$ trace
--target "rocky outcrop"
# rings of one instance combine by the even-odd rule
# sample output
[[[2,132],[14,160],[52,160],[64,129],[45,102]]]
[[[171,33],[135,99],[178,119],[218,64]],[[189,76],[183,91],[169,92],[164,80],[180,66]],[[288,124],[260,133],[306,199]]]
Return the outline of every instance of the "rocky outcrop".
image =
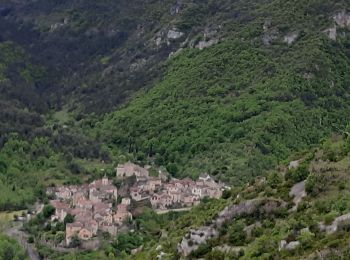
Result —
[[[261,198],[263,199],[254,199],[245,201],[234,205],[228,206],[223,210],[219,213],[216,219],[212,220],[211,224],[207,226],[202,226],[195,230],[191,229],[183,238],[178,245],[178,251],[182,256],[187,256],[198,248],[200,244],[204,243],[209,239],[219,236],[218,230],[223,224],[224,222],[232,219],[236,217],[250,215],[257,213],[262,214],[272,214],[277,213],[280,209],[285,208],[287,203],[281,200],[273,199]]]
[[[285,34],[283,41],[289,45],[290,45],[295,42],[299,35],[298,33],[290,33],[286,35]]]
[[[279,244],[279,248],[280,252],[282,250],[286,250],[290,251],[295,249],[300,246],[300,242],[298,241],[292,241],[288,243],[287,242],[286,240],[281,240]]]
[[[332,40],[336,40],[337,36],[337,27],[331,27],[333,28],[329,28],[325,30],[324,29],[324,33],[328,36],[328,38]]]
[[[262,37],[262,42],[263,40],[264,45],[271,45],[273,41],[277,39],[278,37],[278,29],[272,26],[272,21],[270,20],[266,20],[263,25],[263,29],[264,33]]]
[[[341,28],[349,28],[350,30],[350,13],[348,13],[344,10],[334,16],[333,19],[335,21],[336,25],[340,27]]]
[[[52,32],[68,24],[69,23],[69,19],[68,18],[64,18],[63,22],[61,23],[56,23],[51,25],[50,28],[50,32]]]
[[[170,15],[174,16],[175,15],[179,14],[181,10],[181,7],[182,5],[180,0],[177,0],[175,4],[171,6],[170,11]]]
[[[213,225],[209,225],[211,226],[203,226],[196,230],[191,229],[187,235],[183,238],[181,242],[178,246],[178,248],[182,255],[187,256],[192,252],[199,248],[199,245],[211,238],[217,237],[219,233]]]
[[[175,28],[171,29],[170,29],[167,34],[167,39],[173,40],[181,38],[184,34],[184,33]]]
[[[134,72],[139,70],[145,66],[147,62],[146,59],[142,58],[143,59],[140,59],[136,61],[130,65],[130,71]]]
[[[288,169],[294,169],[298,168],[300,164],[300,160],[294,160],[296,161],[291,161],[289,164]]]
[[[340,12],[333,16],[334,24],[335,22],[334,26],[331,27],[324,30],[324,33],[332,40],[336,40],[338,35],[337,33],[337,29],[340,28],[346,28],[350,29],[350,13],[349,13],[344,10]]]
[[[331,225],[325,225],[324,223],[320,223],[319,226],[321,231],[324,231],[328,233],[329,234],[333,233],[346,226],[350,226],[350,213],[335,218]]]
[[[294,206],[291,210],[294,211],[296,211],[299,204],[302,200],[303,198],[307,196],[305,189],[305,181],[301,181],[303,182],[296,183],[291,189],[289,196],[293,197],[293,201],[295,205]]]
[[[204,41],[206,40],[200,41],[199,41],[197,45],[195,47],[201,50],[205,48],[207,48],[218,43],[218,39],[210,39],[212,40]]]

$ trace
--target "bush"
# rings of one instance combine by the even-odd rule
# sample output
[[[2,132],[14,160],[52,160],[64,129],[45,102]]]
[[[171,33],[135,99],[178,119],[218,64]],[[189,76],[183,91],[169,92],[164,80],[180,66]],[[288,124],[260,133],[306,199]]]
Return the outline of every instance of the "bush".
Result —
[[[332,223],[337,216],[338,214],[339,213],[333,211],[329,213],[324,216],[324,223],[327,225],[333,224]]]
[[[46,217],[46,219],[52,216],[55,211],[55,209],[52,205],[48,204],[49,205],[45,205],[43,209],[43,215],[45,219]]]

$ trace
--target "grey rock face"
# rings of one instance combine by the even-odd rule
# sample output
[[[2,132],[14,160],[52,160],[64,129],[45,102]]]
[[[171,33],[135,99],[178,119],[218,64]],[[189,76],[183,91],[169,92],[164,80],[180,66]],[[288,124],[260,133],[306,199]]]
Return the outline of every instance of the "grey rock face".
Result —
[[[183,32],[176,30],[178,29],[172,28],[174,29],[170,29],[167,34],[167,38],[170,39],[177,39],[181,38],[184,34]]]
[[[350,28],[350,13],[348,13],[344,10],[341,12],[340,12],[333,17],[334,20],[337,25],[338,26],[342,28],[346,28],[344,27]]]
[[[289,45],[290,45],[295,42],[295,41],[298,37],[298,33],[289,33],[291,34],[286,34],[288,35],[284,36],[284,40],[283,41]]]
[[[350,225],[350,213],[347,214],[343,215],[342,215],[334,219],[334,220],[331,225],[325,225],[324,223],[320,223],[319,226],[320,226],[320,230],[323,231],[327,232],[329,234],[333,233],[339,230],[341,227]]]
[[[286,204],[283,200],[267,199],[251,199],[253,200],[248,200],[235,205],[228,206],[218,214],[217,218],[212,221],[210,225],[201,227],[195,230],[191,230],[187,235],[183,237],[181,242],[178,245],[178,252],[184,256],[188,256],[192,252],[198,249],[199,245],[207,241],[208,239],[216,237],[219,235],[218,230],[222,225],[226,221],[234,218],[239,216],[255,214],[258,211],[262,213],[271,214],[275,213],[282,208],[286,208]]]
[[[197,43],[196,48],[200,49],[201,50],[205,48],[207,48],[218,43],[218,40],[216,39],[212,39],[208,41],[202,41],[198,42],[198,45]]]

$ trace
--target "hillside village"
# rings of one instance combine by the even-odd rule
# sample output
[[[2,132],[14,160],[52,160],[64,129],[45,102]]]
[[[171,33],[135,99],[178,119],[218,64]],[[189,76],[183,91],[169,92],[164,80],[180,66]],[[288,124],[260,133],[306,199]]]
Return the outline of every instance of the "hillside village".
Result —
[[[47,193],[54,199],[49,202],[55,209],[54,213],[51,217],[51,221],[59,221],[64,222],[66,217],[70,214],[75,220],[66,224],[65,237],[65,241],[66,245],[70,245],[74,237],[83,241],[87,241],[96,236],[100,232],[107,232],[114,237],[124,225],[125,221],[133,219],[130,209],[131,202],[148,201],[154,210],[174,209],[186,207],[191,207],[198,204],[202,198],[206,197],[215,198],[220,198],[225,187],[224,184],[215,182],[208,174],[201,174],[196,182],[188,178],[180,180],[172,178],[169,180],[163,176],[153,177],[149,175],[149,170],[133,163],[128,162],[124,164],[119,164],[116,170],[116,176],[117,180],[125,180],[133,177],[135,181],[131,187],[122,187],[118,188],[114,186],[112,181],[105,176],[102,179],[93,181],[89,184],[52,187],[48,188]],[[121,196],[119,191],[125,189]],[[119,205],[116,201],[120,201]]]

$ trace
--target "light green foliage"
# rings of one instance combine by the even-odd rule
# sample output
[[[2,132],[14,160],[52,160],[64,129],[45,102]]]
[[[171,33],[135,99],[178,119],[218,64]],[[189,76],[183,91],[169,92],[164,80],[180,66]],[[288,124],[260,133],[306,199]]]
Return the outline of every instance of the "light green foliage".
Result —
[[[303,20],[304,12],[327,12],[335,9],[331,4],[293,1],[286,6],[279,1],[274,1],[269,4],[269,13],[272,17],[264,17],[259,5],[252,7],[251,13],[255,14],[258,18],[249,24],[233,29],[236,37],[228,37],[221,43],[204,50],[186,49],[168,62],[164,78],[148,91],[140,93],[125,107],[106,116],[102,123],[98,124],[95,131],[97,136],[103,136],[117,147],[122,147],[139,158],[144,159],[150,156],[160,165],[166,165],[170,173],[178,177],[183,176],[197,177],[199,171],[208,171],[225,181],[235,183],[244,182],[258,175],[264,174],[293,151],[299,151],[319,142],[322,137],[329,135],[335,125],[342,127],[348,122],[350,109],[346,91],[348,76],[350,65],[346,53],[346,45],[350,39],[344,38],[333,44],[322,34],[314,32],[315,28],[328,23],[327,13],[310,21]],[[272,27],[277,28],[285,33],[296,30],[303,30],[297,42],[289,47],[278,41],[270,46],[261,45],[260,38],[264,35],[261,28],[254,33],[249,29],[270,18],[273,22]],[[290,4],[296,12],[293,16],[287,8]],[[189,8],[189,12],[200,12],[198,8]],[[327,6],[326,10],[321,9],[322,4]],[[257,34],[254,39],[250,33]],[[249,37],[245,42],[243,35]],[[334,88],[328,87],[334,84]]]
[[[7,260],[24,260],[28,259],[24,251],[14,240],[9,238],[4,235],[0,234],[0,259]]]

